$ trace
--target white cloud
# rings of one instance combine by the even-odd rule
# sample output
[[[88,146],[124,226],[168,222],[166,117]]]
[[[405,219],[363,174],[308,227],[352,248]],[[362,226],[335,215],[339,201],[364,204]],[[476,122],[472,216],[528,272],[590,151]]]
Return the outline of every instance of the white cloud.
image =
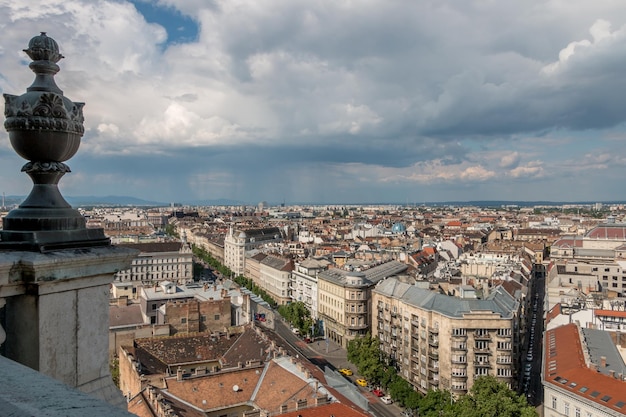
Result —
[[[432,187],[442,192],[455,184],[497,184],[514,181],[518,190],[523,182],[562,178],[566,191],[568,173],[625,165],[618,157],[607,159],[589,157],[595,148],[609,149],[610,138],[623,137],[626,120],[626,79],[622,76],[626,61],[626,7],[609,0],[558,2],[530,0],[513,4],[443,0],[439,3],[377,0],[362,2],[272,0],[262,3],[252,0],[160,0],[156,3],[178,9],[198,23],[198,41],[170,44],[164,27],[147,21],[127,0],[45,0],[0,1],[0,27],[4,32],[0,55],[0,90],[19,95],[33,81],[22,48],[41,29],[57,40],[65,57],[56,81],[70,99],[85,102],[85,133],[80,153],[94,162],[89,169],[127,169],[108,156],[189,160],[171,171],[172,181],[189,182],[188,178],[202,178],[204,161],[198,155],[229,155],[211,160],[216,169],[205,177],[226,190],[228,182],[242,200],[260,192],[259,182],[281,183],[290,178],[282,189],[313,196],[325,194],[328,183],[310,179],[333,174],[337,184],[404,185],[403,194],[417,187]],[[130,193],[147,192],[138,185],[151,182],[140,180],[125,183]],[[77,177],[72,186],[89,188],[89,176]],[[587,191],[595,195],[609,186],[594,176],[599,186]],[[16,175],[0,167],[0,178],[6,183]],[[266,188],[279,197],[282,187]],[[157,164],[161,175],[169,164]],[[607,157],[618,152],[602,151]]]

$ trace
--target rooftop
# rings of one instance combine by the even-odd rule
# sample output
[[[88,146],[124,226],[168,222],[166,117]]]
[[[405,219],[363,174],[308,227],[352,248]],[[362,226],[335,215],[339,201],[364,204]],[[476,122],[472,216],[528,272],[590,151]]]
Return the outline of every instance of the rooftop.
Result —
[[[585,358],[585,352],[579,328],[576,324],[566,324],[546,332],[546,342],[544,368],[544,383],[554,385],[561,390],[565,390],[574,395],[621,413],[626,413],[626,382],[617,378],[603,373],[587,366]],[[597,346],[591,349],[600,349]]]

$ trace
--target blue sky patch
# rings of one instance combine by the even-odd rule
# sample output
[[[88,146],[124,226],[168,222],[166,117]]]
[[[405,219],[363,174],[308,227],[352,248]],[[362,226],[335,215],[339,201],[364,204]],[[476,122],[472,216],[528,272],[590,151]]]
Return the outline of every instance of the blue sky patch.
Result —
[[[168,33],[167,45],[171,44],[191,42],[197,40],[198,30],[198,26],[196,22],[188,16],[184,15],[177,10],[171,7],[166,7],[160,6],[152,2],[148,2],[139,0],[131,0],[131,2],[144,17],[148,22],[158,24],[164,27]]]

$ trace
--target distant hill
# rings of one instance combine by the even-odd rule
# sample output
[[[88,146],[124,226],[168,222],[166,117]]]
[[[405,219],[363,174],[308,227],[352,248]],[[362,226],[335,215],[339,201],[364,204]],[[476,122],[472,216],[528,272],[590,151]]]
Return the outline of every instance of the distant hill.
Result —
[[[292,202],[286,205],[329,205],[344,206],[367,205],[390,205],[419,207],[424,206],[454,206],[458,207],[469,206],[498,208],[509,206],[527,207],[542,206],[585,205],[592,205],[599,202],[605,205],[618,204],[624,204],[624,201],[582,201],[570,202],[548,201],[510,201],[488,200],[479,200],[475,201],[454,201],[409,203],[391,202],[347,203]],[[126,206],[149,207],[169,207],[171,203],[126,196],[63,196],[73,207],[90,206]],[[187,206],[249,206],[257,204],[222,198],[215,199],[174,201],[174,203]],[[5,205],[9,207],[19,204],[25,200],[26,196],[5,196]],[[281,203],[270,203],[270,206],[277,206]]]

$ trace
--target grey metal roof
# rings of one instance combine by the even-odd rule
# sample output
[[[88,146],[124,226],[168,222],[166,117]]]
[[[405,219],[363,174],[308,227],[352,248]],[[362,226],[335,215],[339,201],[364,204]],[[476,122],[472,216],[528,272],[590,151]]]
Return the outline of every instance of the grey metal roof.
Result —
[[[373,291],[390,297],[397,298],[408,304],[428,310],[435,311],[446,316],[457,318],[462,318],[464,314],[482,311],[488,311],[498,314],[503,318],[511,318],[513,315],[513,311],[517,309],[516,301],[505,291],[501,289],[496,289],[485,299],[463,299],[438,293],[430,290],[421,288],[400,282],[395,278],[388,278],[377,285]]]
[[[356,273],[364,275],[366,285],[367,284],[375,284],[385,278],[395,275],[404,271],[409,268],[406,264],[396,261],[390,261],[383,264],[357,272]],[[354,275],[356,271],[350,271],[338,268],[332,268],[319,273],[318,278],[336,283],[342,285],[346,285],[346,277],[350,274]]]
[[[581,328],[589,354],[591,362],[597,365],[598,371],[609,376],[612,369],[616,375],[620,373],[626,374],[626,366],[623,360],[611,338],[608,332],[601,330],[586,328]],[[601,366],[601,357],[606,357],[606,367]]]

